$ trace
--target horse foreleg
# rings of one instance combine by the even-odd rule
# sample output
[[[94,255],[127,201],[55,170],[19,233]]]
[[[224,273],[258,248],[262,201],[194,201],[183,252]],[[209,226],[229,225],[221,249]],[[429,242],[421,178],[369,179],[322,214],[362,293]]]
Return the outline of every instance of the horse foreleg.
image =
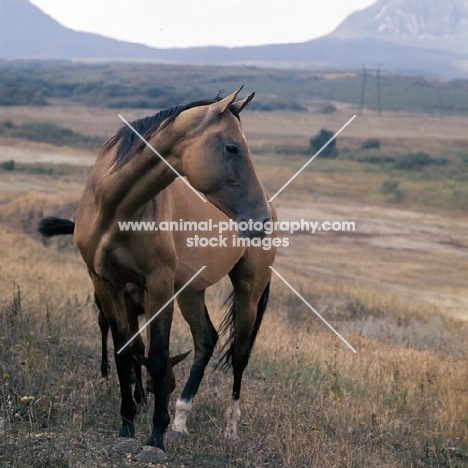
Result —
[[[153,316],[172,295],[174,284],[173,276],[165,276],[161,274],[155,288],[149,288],[145,295],[145,311],[147,315],[147,322],[151,321],[147,327],[149,348],[146,367],[152,381],[154,397],[154,410],[152,424],[152,432],[141,452],[137,455],[136,460],[155,463],[164,460],[165,448],[163,438],[170,421],[167,405],[165,386],[165,380],[169,359],[169,342],[173,311],[173,301],[153,320]]]
[[[178,296],[178,303],[182,314],[190,327],[194,344],[195,354],[189,377],[183,390],[176,404],[176,411],[173,423],[171,429],[177,433],[188,434],[187,421],[191,411],[194,399],[204,374],[205,369],[212,355],[218,339],[218,334],[211,321],[206,307],[204,301],[205,291],[191,292],[185,291]]]

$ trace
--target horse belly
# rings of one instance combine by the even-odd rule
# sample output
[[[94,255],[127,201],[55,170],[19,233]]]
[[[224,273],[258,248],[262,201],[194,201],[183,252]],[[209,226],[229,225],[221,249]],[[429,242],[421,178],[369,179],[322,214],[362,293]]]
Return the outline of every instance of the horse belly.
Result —
[[[245,248],[234,247],[228,243],[232,240],[228,238],[225,246],[214,247],[209,245],[205,247],[193,247],[179,248],[177,252],[178,258],[178,267],[176,273],[176,288],[182,286],[188,281],[203,267],[203,269],[195,279],[190,284],[189,289],[194,290],[202,290],[216,283],[229,273],[245,252]]]

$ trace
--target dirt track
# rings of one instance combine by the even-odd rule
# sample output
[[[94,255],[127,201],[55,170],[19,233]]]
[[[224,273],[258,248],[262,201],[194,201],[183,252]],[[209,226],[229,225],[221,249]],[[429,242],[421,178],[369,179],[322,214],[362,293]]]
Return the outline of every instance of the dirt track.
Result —
[[[36,148],[20,147],[0,145],[0,162],[9,160],[13,160],[18,163],[45,163],[66,164],[84,166],[93,165],[96,155],[90,154],[84,152],[80,153],[75,151],[72,151],[68,148],[64,148],[61,152],[56,149],[49,148],[47,145],[36,145]]]
[[[283,234],[290,237],[290,249],[278,258],[284,266],[314,278],[329,278],[334,282],[339,278],[366,286],[388,290],[404,296],[411,301],[430,303],[451,316],[468,319],[468,290],[465,279],[468,261],[468,217],[455,219],[441,215],[377,206],[359,206],[331,204],[310,205],[306,208],[279,208],[280,219],[294,221],[305,219],[319,221],[355,221],[356,232],[331,232]]]

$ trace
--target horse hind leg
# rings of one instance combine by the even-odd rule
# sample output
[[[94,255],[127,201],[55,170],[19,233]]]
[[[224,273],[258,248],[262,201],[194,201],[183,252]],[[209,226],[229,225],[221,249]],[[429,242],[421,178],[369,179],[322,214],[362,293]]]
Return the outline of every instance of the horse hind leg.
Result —
[[[176,412],[171,429],[174,433],[181,434],[188,434],[187,421],[193,405],[193,401],[201,383],[207,365],[212,355],[218,339],[218,334],[211,321],[204,301],[205,291],[192,292],[190,291],[184,292],[178,296],[178,303],[182,314],[189,325],[193,339],[195,351],[194,360],[191,368],[189,377],[179,398],[176,403]]]

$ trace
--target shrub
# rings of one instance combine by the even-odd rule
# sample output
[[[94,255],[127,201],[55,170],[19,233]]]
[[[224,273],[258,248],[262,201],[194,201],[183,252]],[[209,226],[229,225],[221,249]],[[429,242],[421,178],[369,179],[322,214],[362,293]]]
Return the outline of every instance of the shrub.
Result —
[[[45,99],[37,92],[30,88],[26,87],[0,87],[0,106],[27,105],[46,105],[47,103]]]
[[[315,154],[333,137],[334,133],[330,130],[322,129],[320,132],[310,139],[309,154]],[[320,154],[325,157],[333,158],[338,155],[338,151],[336,147],[336,137],[324,148]]]
[[[383,181],[382,185],[380,187],[380,193],[383,195],[390,195],[390,201],[393,201],[395,203],[400,203],[405,198],[405,194],[403,192],[399,187],[400,183],[396,180],[388,179]]]
[[[15,125],[13,121],[9,120],[5,120],[3,123],[3,127],[8,129],[12,129],[15,128]]]
[[[387,179],[382,184],[380,188],[380,193],[384,195],[390,195],[393,202],[398,203],[404,199],[404,195],[403,191],[399,189],[399,182],[395,180]]]
[[[416,169],[420,169],[424,167],[439,163],[427,154],[428,153],[420,152],[417,153],[409,153],[400,157],[395,161],[394,166],[395,169],[409,170]]]
[[[393,202],[397,203],[401,202],[404,198],[404,194],[402,190],[398,189],[393,192]]]
[[[380,188],[380,193],[386,195],[390,193],[394,192],[398,189],[399,183],[398,181],[392,180],[385,180],[382,184]]]
[[[29,122],[17,125],[10,121],[5,121],[0,126],[0,134],[2,135],[34,141],[39,141],[59,145],[97,145],[102,142],[102,138],[98,137],[83,135],[74,131],[69,128],[59,126],[52,122]]]
[[[2,162],[0,166],[1,168],[2,169],[6,171],[14,171],[15,167],[15,161],[13,160],[9,160]]]
[[[294,111],[303,112],[307,111],[307,107],[304,106],[295,102],[257,102],[253,101],[249,106],[250,110],[254,110],[267,112],[281,110],[290,110]]]
[[[318,111],[319,113],[326,114],[331,114],[337,111],[337,110],[336,106],[330,103],[326,103],[328,104],[324,104]]]
[[[369,138],[362,143],[361,146],[362,149],[380,149],[380,140],[376,138]]]

